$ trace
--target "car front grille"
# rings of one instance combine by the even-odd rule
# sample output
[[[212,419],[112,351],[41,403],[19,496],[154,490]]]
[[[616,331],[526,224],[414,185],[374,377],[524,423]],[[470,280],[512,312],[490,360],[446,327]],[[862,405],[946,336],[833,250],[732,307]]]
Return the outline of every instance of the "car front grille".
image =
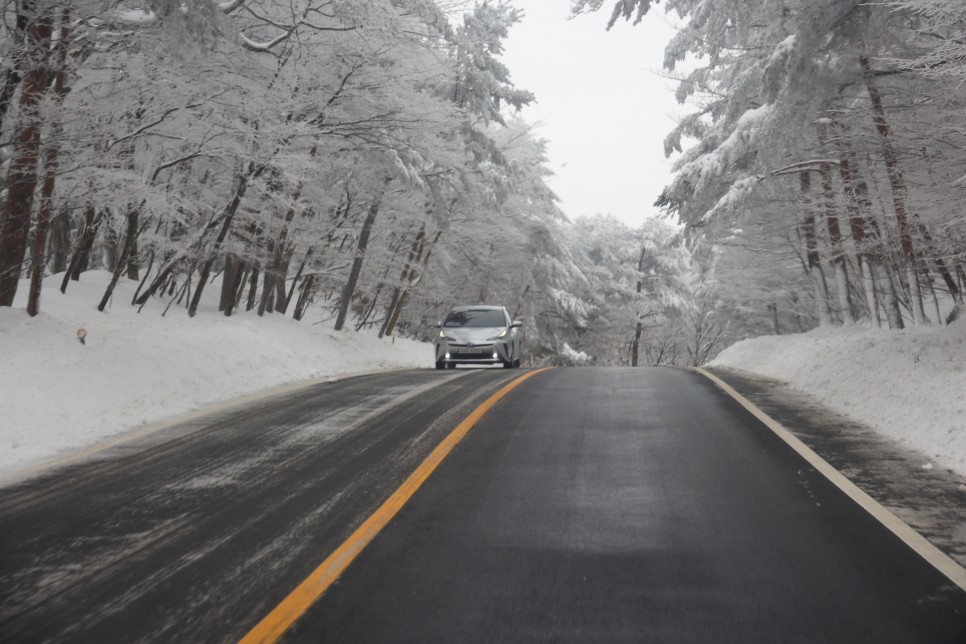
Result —
[[[494,345],[476,346],[461,344],[449,343],[449,352],[453,359],[480,360],[492,360],[495,349]]]

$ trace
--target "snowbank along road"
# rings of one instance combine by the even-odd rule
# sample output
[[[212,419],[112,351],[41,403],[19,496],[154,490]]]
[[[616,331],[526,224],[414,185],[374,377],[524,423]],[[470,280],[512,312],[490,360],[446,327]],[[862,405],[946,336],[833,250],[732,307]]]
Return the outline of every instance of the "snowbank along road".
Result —
[[[3,490],[0,499],[0,639],[8,641],[272,641],[512,641],[813,642],[817,641],[966,642],[966,592],[865,510],[738,403],[698,373],[665,369],[581,369],[531,372],[511,390],[503,389],[522,374],[503,370],[417,371],[366,376],[308,388],[179,427]],[[316,593],[320,564],[348,547],[387,505],[395,506],[380,532],[357,548],[337,579]],[[479,405],[501,390],[503,396],[485,413],[463,422]],[[274,630],[263,627],[285,605],[289,619]],[[411,475],[426,473],[414,487]]]

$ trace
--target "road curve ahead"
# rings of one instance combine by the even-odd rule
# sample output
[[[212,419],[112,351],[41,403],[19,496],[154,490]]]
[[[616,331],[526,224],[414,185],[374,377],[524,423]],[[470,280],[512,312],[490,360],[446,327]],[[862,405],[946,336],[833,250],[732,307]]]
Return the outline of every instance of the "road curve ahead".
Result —
[[[283,642],[966,642],[966,595],[825,479],[751,415],[698,374],[677,369],[558,369],[530,375],[483,416],[322,596],[304,609],[283,637]],[[378,374],[310,387],[155,435],[45,477],[0,490],[0,642],[235,642],[247,634],[378,510],[476,406],[516,378],[521,372],[489,369]]]
[[[698,374],[673,369],[558,369],[532,378],[484,417],[403,510],[288,633],[284,641],[379,642],[877,642],[966,642],[966,595],[812,469],[786,445]]]

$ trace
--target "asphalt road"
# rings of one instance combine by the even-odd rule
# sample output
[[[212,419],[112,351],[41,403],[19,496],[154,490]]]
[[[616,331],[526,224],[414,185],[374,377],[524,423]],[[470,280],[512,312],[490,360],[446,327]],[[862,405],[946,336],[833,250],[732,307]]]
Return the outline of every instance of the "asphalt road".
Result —
[[[818,474],[767,429],[698,374],[674,370],[559,369],[532,376],[485,415],[381,533],[286,634],[286,641],[378,642],[615,641],[680,642],[966,642],[966,595]],[[244,635],[349,535],[477,404],[521,372],[498,370],[383,374],[322,385],[167,432],[43,478],[0,490],[0,641],[234,641]]]

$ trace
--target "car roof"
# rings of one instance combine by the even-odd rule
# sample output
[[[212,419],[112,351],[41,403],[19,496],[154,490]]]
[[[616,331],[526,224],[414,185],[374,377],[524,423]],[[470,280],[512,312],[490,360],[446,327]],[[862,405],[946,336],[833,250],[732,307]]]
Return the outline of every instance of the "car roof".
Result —
[[[502,310],[506,308],[504,306],[488,305],[461,305],[459,306],[455,306],[450,309],[450,311],[478,310]]]

